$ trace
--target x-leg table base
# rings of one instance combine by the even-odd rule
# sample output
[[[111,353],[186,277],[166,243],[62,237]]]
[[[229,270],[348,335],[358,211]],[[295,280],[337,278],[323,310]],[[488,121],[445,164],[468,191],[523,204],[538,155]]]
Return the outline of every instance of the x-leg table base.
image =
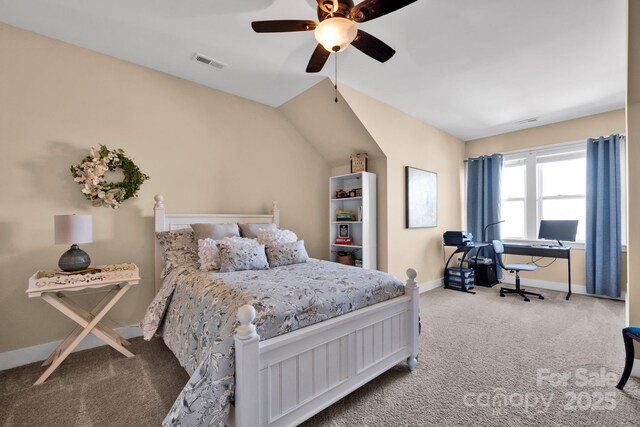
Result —
[[[128,283],[121,283],[113,286],[105,296],[91,311],[87,311],[61,292],[55,292],[43,293],[40,297],[78,324],[74,329],[51,354],[42,366],[50,365],[47,369],[38,379],[34,385],[42,384],[80,343],[90,332],[95,336],[128,358],[135,356],[128,350],[124,346],[130,343],[101,321],[103,318],[132,285]]]

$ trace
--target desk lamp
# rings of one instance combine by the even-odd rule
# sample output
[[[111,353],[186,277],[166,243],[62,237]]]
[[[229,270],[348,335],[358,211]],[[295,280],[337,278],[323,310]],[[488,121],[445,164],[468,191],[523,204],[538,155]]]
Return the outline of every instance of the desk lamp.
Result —
[[[92,215],[56,215],[54,218],[55,240],[55,244],[71,244],[71,248],[61,256],[58,263],[59,268],[63,271],[70,272],[83,270],[89,267],[91,261],[89,255],[78,247],[78,243],[87,243],[92,242]]]

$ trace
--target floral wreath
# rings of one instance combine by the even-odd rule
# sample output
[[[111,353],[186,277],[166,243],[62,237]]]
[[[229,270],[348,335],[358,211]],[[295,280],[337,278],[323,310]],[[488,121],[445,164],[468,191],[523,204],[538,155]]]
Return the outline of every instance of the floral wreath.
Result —
[[[102,206],[117,209],[123,201],[132,197],[136,197],[142,183],[150,177],[142,173],[136,164],[125,155],[123,149],[109,150],[105,145],[101,145],[99,150],[93,147],[90,150],[90,155],[84,158],[80,164],[72,165],[70,169],[76,183],[82,186],[81,191],[87,200],[92,201],[92,205],[96,207]],[[123,171],[124,178],[120,183],[106,182],[104,176],[107,171],[114,171],[119,168]]]

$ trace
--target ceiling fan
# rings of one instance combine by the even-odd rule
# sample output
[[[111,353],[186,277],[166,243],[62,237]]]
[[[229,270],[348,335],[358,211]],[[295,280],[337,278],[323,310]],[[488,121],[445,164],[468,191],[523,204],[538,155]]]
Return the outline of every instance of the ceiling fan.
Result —
[[[369,56],[381,62],[386,62],[395,54],[395,50],[377,38],[357,28],[356,23],[367,22],[402,8],[418,0],[365,0],[354,6],[353,0],[317,0],[317,13],[320,23],[310,20],[281,20],[255,21],[251,24],[254,32],[261,33],[309,31],[314,30],[318,44],[307,65],[306,72],[312,73],[319,72],[325,64],[331,52],[337,53],[346,49],[350,44]]]

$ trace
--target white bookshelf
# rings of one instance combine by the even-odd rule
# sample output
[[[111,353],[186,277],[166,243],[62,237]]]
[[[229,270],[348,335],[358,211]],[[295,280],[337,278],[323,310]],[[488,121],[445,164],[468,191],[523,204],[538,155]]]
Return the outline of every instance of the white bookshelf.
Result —
[[[377,269],[376,208],[376,175],[367,171],[331,177],[329,185],[329,230],[330,260],[335,262],[338,251],[348,251],[355,252],[356,259],[362,260],[362,268]],[[335,244],[340,224],[348,224],[353,242],[352,246]],[[358,188],[362,188],[362,196],[343,198],[336,198],[337,190],[343,190],[347,192]],[[336,221],[336,212],[338,210],[352,212],[356,218],[352,221]],[[357,220],[357,212],[360,207],[362,208],[362,220]]]

